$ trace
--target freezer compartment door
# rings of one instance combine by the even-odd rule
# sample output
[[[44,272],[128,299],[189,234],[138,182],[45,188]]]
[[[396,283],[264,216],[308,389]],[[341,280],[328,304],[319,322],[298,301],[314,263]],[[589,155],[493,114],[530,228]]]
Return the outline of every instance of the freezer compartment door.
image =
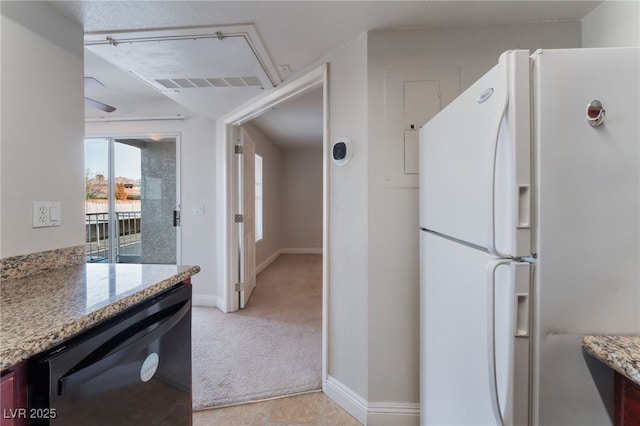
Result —
[[[498,64],[420,129],[420,227],[485,248],[498,257],[522,257],[531,254],[531,214],[529,64],[529,51],[508,51],[501,56]]]
[[[530,329],[529,264],[495,258],[487,253],[426,232],[421,232],[421,410],[421,425],[498,425],[527,424],[529,415],[529,339]]]

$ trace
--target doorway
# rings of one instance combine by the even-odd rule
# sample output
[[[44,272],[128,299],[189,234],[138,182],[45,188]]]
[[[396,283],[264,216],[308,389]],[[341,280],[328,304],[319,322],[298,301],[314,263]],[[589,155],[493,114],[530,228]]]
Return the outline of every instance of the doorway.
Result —
[[[179,203],[177,163],[177,136],[148,138],[136,137],[95,137],[85,139],[85,185],[86,189],[85,206],[86,250],[88,263],[151,263],[176,264],[178,256],[179,220]]]
[[[322,383],[326,381],[328,309],[327,299],[328,277],[328,166],[327,153],[329,144],[327,138],[327,70],[325,65],[305,75],[283,87],[277,88],[255,102],[218,121],[218,128],[219,170],[221,170],[219,193],[224,194],[219,200],[219,213],[216,226],[219,235],[224,237],[220,240],[217,272],[220,284],[219,291],[220,296],[218,307],[224,312],[233,312],[239,310],[239,299],[235,289],[239,279],[238,256],[243,256],[239,242],[239,228],[235,223],[236,208],[239,204],[239,193],[234,188],[239,188],[238,167],[233,148],[239,141],[239,127],[277,106],[317,88],[322,88],[323,139],[322,144],[323,159],[322,168],[322,241],[320,249],[322,253]]]

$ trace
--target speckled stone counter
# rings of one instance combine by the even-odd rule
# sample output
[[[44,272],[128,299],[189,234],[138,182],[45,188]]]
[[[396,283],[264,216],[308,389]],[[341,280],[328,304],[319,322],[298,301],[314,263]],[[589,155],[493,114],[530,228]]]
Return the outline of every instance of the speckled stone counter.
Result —
[[[5,369],[48,349],[90,327],[192,276],[201,270],[198,266],[121,264],[82,264],[20,279],[7,280],[0,283],[0,370]]]
[[[583,338],[582,346],[587,352],[596,358],[640,386],[640,336],[587,336]]]
[[[33,253],[5,258],[0,259],[0,282],[12,279],[17,279],[39,274],[67,267],[82,265],[86,262],[86,247],[82,245]]]

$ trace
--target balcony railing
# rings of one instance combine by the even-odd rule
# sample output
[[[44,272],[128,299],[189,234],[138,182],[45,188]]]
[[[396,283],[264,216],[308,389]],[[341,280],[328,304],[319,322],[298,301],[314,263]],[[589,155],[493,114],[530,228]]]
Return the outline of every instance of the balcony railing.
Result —
[[[114,258],[115,262],[126,263],[136,263],[140,261],[141,251],[141,230],[140,226],[141,214],[140,210],[131,212],[115,212],[116,217],[115,224],[116,228],[115,233],[116,239],[114,248],[116,250]],[[86,234],[86,250],[87,262],[91,263],[100,262],[108,262],[110,246],[109,213],[87,213],[85,218]]]

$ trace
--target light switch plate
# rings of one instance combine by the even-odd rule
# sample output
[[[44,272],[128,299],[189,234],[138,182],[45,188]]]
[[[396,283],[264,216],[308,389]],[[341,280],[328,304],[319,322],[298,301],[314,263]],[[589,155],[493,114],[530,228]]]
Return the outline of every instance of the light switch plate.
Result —
[[[33,228],[48,227],[61,226],[61,213],[60,202],[44,201],[42,202],[33,202]]]

